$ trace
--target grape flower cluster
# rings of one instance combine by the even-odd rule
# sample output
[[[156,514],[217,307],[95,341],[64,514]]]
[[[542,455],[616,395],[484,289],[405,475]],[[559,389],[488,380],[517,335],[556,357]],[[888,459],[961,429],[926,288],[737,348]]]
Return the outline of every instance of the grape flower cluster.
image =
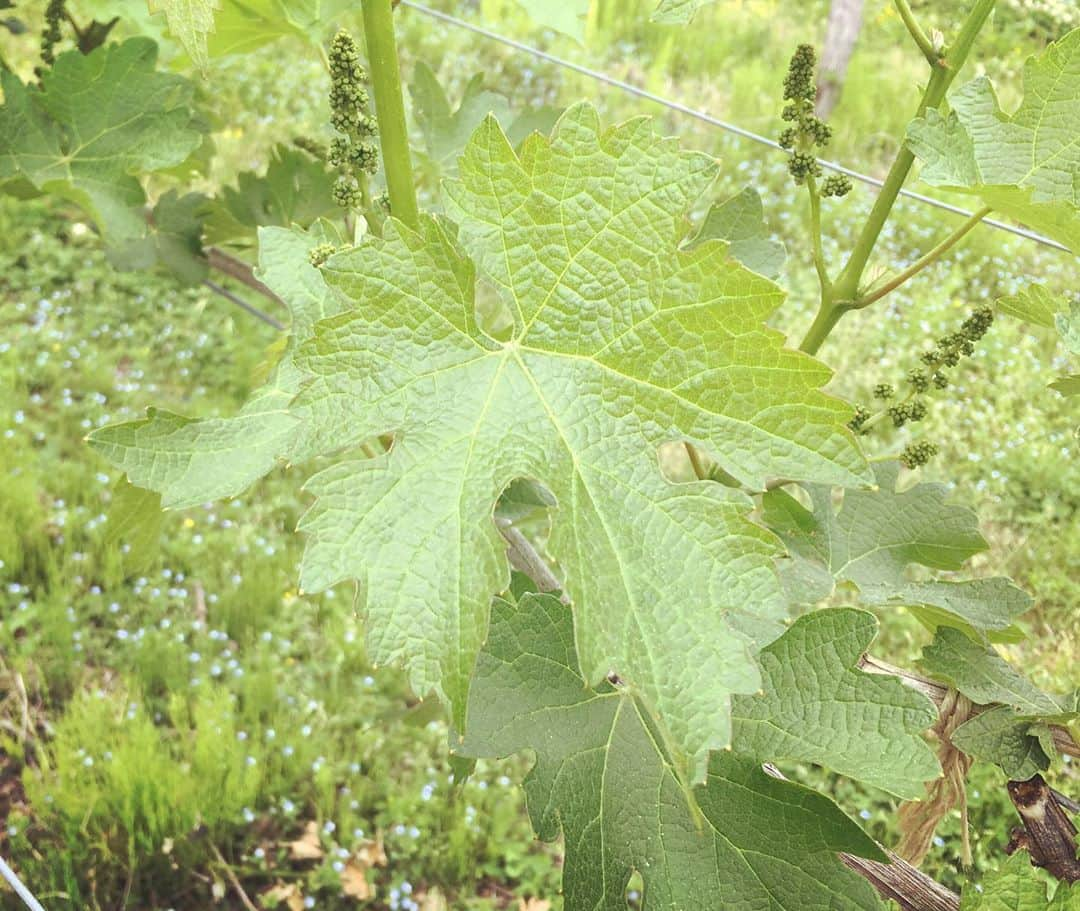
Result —
[[[812,45],[800,44],[792,57],[783,84],[785,105],[781,117],[791,125],[783,130],[778,139],[779,145],[789,151],[788,169],[797,185],[801,185],[823,175],[814,150],[826,147],[832,136],[832,128],[815,114],[814,106],[817,90],[815,82],[816,52]],[[851,190],[851,181],[846,175],[831,175],[822,182],[820,193],[824,196],[844,196]]]
[[[41,65],[35,69],[35,73],[40,79],[44,71],[52,66],[55,60],[55,48],[61,39],[61,23],[65,15],[66,0],[49,0],[45,13],[45,21],[40,44],[40,53]]]
[[[377,124],[369,109],[370,99],[366,86],[369,78],[360,60],[359,50],[353,38],[346,31],[339,31],[332,41],[329,54],[331,85],[329,96],[332,126],[340,135],[331,141],[328,152],[329,163],[339,168],[339,176],[333,188],[334,200],[344,208],[359,208],[364,204],[367,177],[377,171],[379,159],[378,147],[375,141]]]
[[[909,390],[903,399],[894,402],[897,392],[893,384],[885,382],[879,383],[873,388],[873,396],[882,403],[882,410],[875,413],[860,404],[848,425],[855,433],[866,434],[881,420],[888,419],[896,429],[922,420],[928,415],[927,392],[949,388],[950,380],[943,368],[956,366],[965,357],[974,355],[976,344],[988,331],[994,319],[993,309],[984,306],[976,309],[966,318],[958,330],[940,337],[932,349],[926,351],[919,357],[923,366],[912,368],[908,373],[906,379]],[[938,447],[930,441],[919,441],[909,444],[899,458],[904,467],[915,468],[925,464],[937,453]]]

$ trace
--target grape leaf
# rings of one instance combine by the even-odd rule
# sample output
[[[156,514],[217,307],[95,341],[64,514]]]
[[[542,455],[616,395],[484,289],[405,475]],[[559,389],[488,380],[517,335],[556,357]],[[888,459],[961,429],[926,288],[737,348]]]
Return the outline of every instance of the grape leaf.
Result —
[[[60,55],[42,78],[42,88],[22,84],[9,70],[0,72],[5,102],[0,109],[0,182],[22,176],[39,189],[69,199],[89,211],[109,245],[121,246],[147,236],[143,207],[147,198],[136,175],[179,165],[200,143],[201,135],[192,128],[191,84],[181,77],[155,70],[157,47],[151,39],[131,38],[123,43],[99,48],[86,56],[74,50]]]
[[[122,479],[114,486],[108,511],[104,539],[105,546],[121,548],[123,568],[130,574],[145,572],[151,567],[159,552],[163,514],[161,510],[160,496],[156,493],[139,488]]]
[[[1080,394],[1080,374],[1074,374],[1061,377],[1049,383],[1048,386],[1064,396],[1074,396]]]
[[[159,198],[154,207],[147,237],[109,251],[109,259],[117,268],[131,270],[148,269],[159,263],[182,281],[192,284],[202,281],[208,275],[208,265],[202,244],[203,225],[207,198],[200,193],[190,193],[180,198],[174,189]]]
[[[830,373],[807,355],[782,349],[782,336],[761,324],[781,301],[780,289],[731,260],[720,242],[677,249],[685,211],[716,174],[712,158],[682,152],[641,118],[601,133],[594,109],[583,104],[564,114],[550,140],[533,133],[518,158],[493,117],[477,131],[460,163],[461,180],[448,184],[448,207],[458,220],[458,239],[514,313],[513,337],[496,342],[476,325],[476,269],[441,223],[425,217],[417,234],[392,219],[381,238],[330,258],[322,276],[356,308],[322,322],[295,362],[311,379],[288,415],[322,438],[322,451],[343,450],[391,432],[396,440],[388,457],[343,460],[308,482],[317,501],[300,525],[310,535],[300,580],[307,591],[360,579],[373,660],[405,662],[418,693],[434,688],[449,700],[461,728],[471,668],[485,635],[491,595],[506,588],[508,573],[502,539],[490,517],[499,493],[518,476],[543,482],[559,502],[550,542],[580,617],[578,645],[592,681],[615,669],[654,707],[695,778],[703,775],[706,752],[729,742],[729,695],[758,689],[753,647],[778,636],[786,610],[771,565],[775,539],[746,518],[750,500],[715,483],[672,484],[660,473],[656,449],[670,440],[688,439],[712,454],[727,471],[757,488],[775,474],[859,484],[866,470],[856,443],[843,425],[850,409],[819,391]],[[94,434],[138,484],[159,489],[171,505],[196,503],[267,467],[274,443],[293,462],[301,456],[286,427],[249,442],[245,425],[228,450],[214,437],[217,483],[176,455],[177,428],[158,419]]]
[[[436,178],[456,172],[456,162],[472,134],[489,113],[505,126],[508,138],[516,146],[535,130],[548,133],[559,116],[560,110],[549,106],[530,109],[514,118],[508,99],[502,95],[484,88],[484,74],[475,74],[466,85],[459,106],[454,109],[435,73],[424,61],[417,63],[410,89],[413,102],[413,113],[424,137],[427,155],[434,167]]]
[[[352,0],[220,0],[221,6],[215,21],[215,31],[208,36],[209,57],[248,53],[283,37],[294,37],[315,45],[320,45],[328,25],[356,4]]]
[[[747,187],[722,203],[713,205],[707,214],[698,233],[693,239],[692,245],[708,239],[718,239],[729,242],[729,254],[754,271],[769,278],[776,278],[781,272],[786,256],[785,246],[768,235],[759,194],[751,187]]]
[[[699,9],[714,0],[662,0],[651,17],[651,21],[663,24],[674,24],[679,25],[689,23]]]
[[[305,421],[302,409],[291,414],[287,409],[303,379],[293,360],[299,343],[311,336],[314,322],[341,309],[318,272],[308,261],[308,250],[323,242],[341,242],[333,228],[320,221],[306,232],[299,229],[265,228],[260,231],[260,278],[271,287],[291,311],[290,341],[266,385],[260,388],[235,417],[197,420],[152,408],[145,420],[102,428],[89,435],[90,444],[118,467],[126,471],[133,484],[163,493],[162,505],[167,508],[188,506],[238,493],[275,466],[280,455],[319,448],[312,440],[317,428]]]
[[[1055,325],[1062,340],[1072,355],[1080,356],[1080,302],[1073,300],[1070,305],[1068,312],[1058,312],[1055,317]],[[1080,394],[1080,375],[1070,375],[1059,378],[1049,386],[1063,395],[1070,396]]]
[[[1068,711],[1066,706],[1051,696],[1041,691],[1010,665],[991,647],[978,643],[956,630],[944,628],[938,630],[932,643],[923,650],[920,664],[929,675],[954,687],[974,702],[983,705],[999,703],[1014,707],[1020,714],[1035,717],[1059,716]]]
[[[1080,356],[1080,305],[1075,301],[1071,303],[1062,296],[1054,294],[1044,286],[1035,284],[1023,289],[1018,294],[999,299],[995,304],[1001,312],[1046,328],[1056,328],[1066,347],[1074,355]],[[1066,375],[1052,382],[1048,385],[1064,396],[1080,395],[1080,375]]]
[[[844,851],[882,860],[880,849],[826,797],[794,783],[768,777],[754,758],[727,752],[711,756],[706,782],[691,794],[703,818],[696,820],[675,767],[650,715],[633,696],[604,682],[589,690],[577,662],[570,611],[552,596],[525,595],[518,604],[495,600],[489,639],[478,661],[476,679],[470,695],[470,727],[459,752],[468,757],[504,757],[523,750],[533,751],[537,759],[525,782],[528,809],[539,838],[552,841],[563,830],[566,854],[562,885],[567,909],[626,909],[625,888],[634,869],[644,880],[644,906],[649,909],[753,907],[778,911],[841,911],[882,907],[870,886],[839,863],[834,852]]]
[[[986,77],[979,77],[950,95],[950,112],[946,115],[932,109],[909,125],[907,137],[910,149],[925,163],[920,177],[931,185],[978,196],[986,205],[1056,239],[1075,252],[1080,252],[1080,145],[1076,139],[1080,126],[1080,29],[1076,29],[1024,64],[1024,98],[1011,116],[1001,110],[992,85]]]
[[[1052,754],[1044,749],[1039,737],[1031,733],[1032,721],[1019,716],[1013,706],[1001,705],[981,712],[959,726],[950,736],[951,742],[961,751],[977,759],[999,765],[1010,780],[1026,780],[1049,767]]]
[[[780,566],[790,596],[799,603],[813,603],[829,596],[838,582],[855,584],[864,603],[876,606],[900,604],[931,608],[925,616],[937,624],[945,623],[941,611],[980,631],[1004,631],[1011,626],[1013,618],[1029,609],[1032,599],[1005,578],[958,581],[907,581],[906,570],[912,564],[938,570],[960,570],[970,556],[987,548],[972,511],[946,503],[946,490],[942,485],[922,483],[902,492],[896,489],[899,465],[893,461],[873,464],[878,487],[874,490],[846,490],[839,513],[834,509],[831,488],[819,485],[806,486],[814,508],[807,510],[792,495],[778,487],[763,496],[765,523],[785,540],[792,558]]]
[[[148,0],[150,13],[164,13],[171,34],[179,40],[198,69],[205,70],[208,64],[207,36],[214,31],[214,12],[220,9],[220,0]]]
[[[341,212],[332,195],[334,175],[325,164],[302,150],[279,144],[274,147],[264,175],[249,171],[238,174],[236,188],[225,186],[210,208],[206,228],[207,243],[241,245],[253,241],[259,227],[270,226],[289,227],[293,225],[305,228],[321,217],[333,218]]]
[[[586,18],[588,14],[590,0],[560,0],[556,3],[549,0],[516,0],[519,4],[538,25],[559,32],[572,38],[580,44],[584,43]]]
[[[1046,328],[1054,328],[1055,315],[1065,307],[1065,301],[1041,284],[1034,284],[1024,288],[1016,294],[1000,298],[996,302],[996,306],[999,311],[1015,318]]]
[[[965,885],[961,899],[960,911],[1080,911],[1080,889],[1063,882],[1056,883],[1053,898],[1048,898],[1048,881],[1033,868],[1029,852],[1021,850],[1007,858],[1000,869],[985,876],[979,889],[972,884]]]
[[[940,775],[940,768],[930,749],[919,735],[937,719],[933,703],[896,680],[860,672],[854,668],[876,636],[878,623],[872,614],[849,608],[814,611],[798,619],[782,637],[764,649],[759,656],[763,679],[761,696],[738,696],[733,702],[733,743],[736,749],[763,760],[812,762],[908,799],[924,796],[924,782]]]

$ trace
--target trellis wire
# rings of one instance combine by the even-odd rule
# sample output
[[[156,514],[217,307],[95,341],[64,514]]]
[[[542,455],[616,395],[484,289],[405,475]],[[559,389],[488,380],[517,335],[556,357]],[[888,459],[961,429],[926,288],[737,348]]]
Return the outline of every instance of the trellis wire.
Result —
[[[550,53],[411,0],[400,0],[400,4],[444,23],[470,32],[638,97],[772,149],[787,152],[776,141],[739,126],[715,117],[706,112],[656,94],[633,84]],[[1052,239],[1026,228],[989,218],[983,219],[982,224],[1016,235],[1054,249],[1071,252],[1066,246]],[[901,189],[899,195],[963,217],[971,217],[974,213],[963,208],[911,190]],[[883,181],[827,159],[817,159],[822,167],[878,188],[883,187]]]
[[[44,907],[39,903],[14,872],[2,858],[0,858],[0,874],[8,883],[16,894],[31,911],[45,911]]]

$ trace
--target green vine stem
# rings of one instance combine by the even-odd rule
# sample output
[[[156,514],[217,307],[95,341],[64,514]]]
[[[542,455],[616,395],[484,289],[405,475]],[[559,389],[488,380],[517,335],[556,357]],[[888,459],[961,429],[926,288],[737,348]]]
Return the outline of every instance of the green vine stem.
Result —
[[[866,307],[887,295],[917,274],[938,260],[962,239],[992,211],[988,206],[980,209],[965,220],[963,224],[924,255],[884,284],[860,298],[856,310]]]
[[[917,21],[907,0],[894,0],[894,5],[909,32],[931,66],[936,65],[938,56],[930,39]]]
[[[860,308],[859,291],[863,274],[902,187],[914,163],[914,155],[905,143],[898,153],[845,266],[828,292],[823,293],[818,314],[800,345],[800,349],[811,354],[816,352],[846,311]],[[939,59],[935,59],[931,75],[914,116],[921,117],[927,110],[940,107],[950,86],[965,62],[979,33],[994,7],[996,0],[976,0],[953,43]]]
[[[401,83],[391,0],[363,0],[363,15],[368,59],[375,99],[382,155],[392,215],[414,229],[418,227],[419,217]]]
[[[814,176],[808,176],[806,183],[809,199],[811,228],[812,250],[815,267],[818,275],[821,292],[823,297],[829,294],[831,289],[831,281],[828,274],[825,262],[822,241],[821,212],[821,200],[819,191]]]

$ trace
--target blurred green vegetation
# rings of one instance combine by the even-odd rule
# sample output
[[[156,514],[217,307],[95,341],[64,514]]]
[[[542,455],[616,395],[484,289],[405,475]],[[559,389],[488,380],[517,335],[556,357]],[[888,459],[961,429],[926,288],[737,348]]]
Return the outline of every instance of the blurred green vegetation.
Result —
[[[369,668],[347,586],[313,599],[294,591],[301,540],[291,532],[305,505],[296,477],[271,476],[243,498],[165,516],[160,555],[144,566],[109,537],[106,519],[116,480],[81,442],[93,426],[138,415],[149,404],[200,416],[232,412],[254,383],[276,334],[204,288],[184,288],[161,276],[114,272],[78,212],[55,202],[0,199],[0,747],[0,847],[50,909],[241,907],[232,875],[265,907],[375,908],[516,907],[533,898],[558,904],[558,849],[532,843],[519,784],[527,759],[481,766],[465,786],[452,786],[442,716],[410,693],[395,670]],[[1079,685],[1080,481],[1075,409],[1045,387],[1063,366],[1050,334],[1001,319],[922,427],[943,452],[920,476],[949,483],[957,501],[977,507],[992,549],[977,561],[977,572],[1011,574],[1036,596],[1026,641],[1007,650],[1039,683],[1058,690]],[[690,33],[648,25],[646,0],[595,0],[583,45],[535,28],[513,0],[433,4],[769,136],[778,131],[779,82],[792,46],[824,36],[824,0],[723,0],[701,11]],[[815,296],[803,202],[789,184],[782,155],[402,8],[399,15],[406,76],[420,59],[433,66],[453,100],[476,71],[517,110],[589,97],[610,120],[650,112],[689,146],[711,151],[725,164],[715,199],[751,184],[762,192],[769,224],[790,251],[783,282],[791,293],[776,322],[796,340],[810,319]],[[955,328],[973,306],[1014,291],[1032,275],[1057,290],[1071,290],[1076,277],[1072,257],[981,227],[956,254],[871,309],[844,321],[819,354],[837,370],[836,394],[864,401],[877,381],[899,382],[934,338]],[[286,39],[249,56],[216,62],[201,90],[214,130],[215,160],[197,184],[207,192],[266,161],[274,143],[300,136],[329,140],[323,67],[304,45]],[[924,70],[889,2],[873,0],[833,124],[832,157],[872,175],[886,171]],[[1006,108],[1018,96],[1023,59],[1072,25],[1073,7],[1003,1],[966,75],[986,72],[997,81]],[[976,876],[998,861],[1014,819],[996,769],[976,767],[970,789]],[[956,225],[956,217],[903,201],[876,257],[882,267],[910,261]],[[885,843],[895,843],[895,802],[812,769],[788,770],[829,791]],[[860,188],[826,210],[827,254],[838,258],[873,200]],[[913,619],[898,610],[885,615],[880,654],[903,664],[917,655],[927,636]],[[951,815],[924,868],[954,885],[959,882],[959,821]],[[35,63],[36,36],[0,33],[0,53],[24,74]],[[960,0],[917,4],[929,27],[955,22]],[[899,452],[906,437],[869,439],[873,455]]]

